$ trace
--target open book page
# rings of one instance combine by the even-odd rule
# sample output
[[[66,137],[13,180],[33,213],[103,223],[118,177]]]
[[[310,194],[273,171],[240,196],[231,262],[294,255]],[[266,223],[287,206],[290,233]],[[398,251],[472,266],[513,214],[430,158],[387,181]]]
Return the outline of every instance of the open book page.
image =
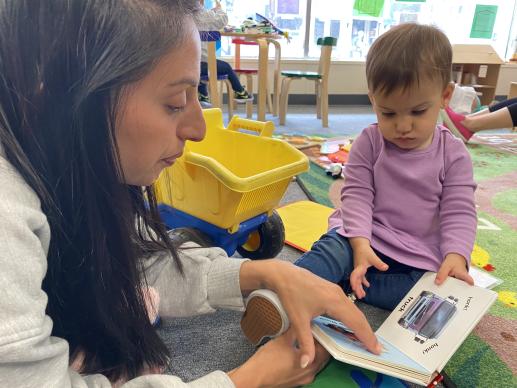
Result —
[[[400,303],[375,333],[429,371],[440,371],[455,351],[495,300],[497,295],[495,292],[478,287],[468,285],[464,282],[450,277],[440,286],[434,284],[436,273],[427,272],[417,283]]]
[[[380,355],[376,355],[368,351],[357,338],[352,331],[340,322],[334,320],[329,318],[320,316],[313,320],[313,332],[319,340],[322,337],[317,335],[321,331],[333,340],[336,347],[341,354],[348,354],[352,355],[357,359],[369,360],[378,364],[395,366],[395,368],[409,370],[424,374],[431,373],[401,352],[382,338],[379,339],[383,347],[383,351]],[[320,343],[324,344],[324,338]]]
[[[487,289],[491,289],[503,283],[503,280],[489,274],[489,273],[475,267],[471,266],[469,270],[469,273],[474,280],[475,285],[479,287]]]

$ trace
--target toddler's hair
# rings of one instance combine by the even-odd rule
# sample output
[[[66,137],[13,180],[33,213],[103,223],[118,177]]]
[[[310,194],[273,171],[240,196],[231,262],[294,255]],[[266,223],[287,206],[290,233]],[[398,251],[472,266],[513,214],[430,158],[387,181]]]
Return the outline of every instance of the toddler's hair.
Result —
[[[437,82],[441,82],[444,88],[451,81],[452,59],[452,47],[446,35],[436,27],[411,23],[406,23],[394,27],[380,36],[373,44],[368,53],[366,63],[366,76],[370,93],[380,92],[387,95],[397,89],[405,90],[426,78]]]

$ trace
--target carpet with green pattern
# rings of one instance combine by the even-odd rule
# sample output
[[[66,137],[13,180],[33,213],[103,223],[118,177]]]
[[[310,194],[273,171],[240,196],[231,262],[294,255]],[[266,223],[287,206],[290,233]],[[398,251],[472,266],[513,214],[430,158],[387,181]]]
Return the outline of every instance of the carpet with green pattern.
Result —
[[[472,144],[467,145],[472,157],[475,177],[478,187],[476,191],[476,204],[478,208],[478,230],[475,249],[472,255],[473,264],[488,271],[505,282],[494,289],[498,294],[498,300],[451,359],[444,370],[457,387],[517,387],[517,255],[515,251],[517,243],[517,134],[477,136]],[[299,176],[299,180],[315,201],[333,207],[339,204],[339,193],[344,181],[340,179],[335,180],[327,176],[322,168],[312,162],[310,171]],[[356,382],[349,387],[366,387]],[[309,149],[304,149],[312,157]]]

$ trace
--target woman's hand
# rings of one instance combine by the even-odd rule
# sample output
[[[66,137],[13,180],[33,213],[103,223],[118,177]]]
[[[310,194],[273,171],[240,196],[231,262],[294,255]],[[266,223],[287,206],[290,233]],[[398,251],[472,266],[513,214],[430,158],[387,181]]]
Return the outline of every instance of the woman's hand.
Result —
[[[459,254],[453,253],[448,253],[445,258],[441,265],[436,277],[435,282],[437,285],[441,285],[447,278],[449,276],[459,279],[464,281],[470,285],[474,285],[474,280],[469,274],[465,258]]]
[[[315,376],[325,365],[329,359],[329,355],[321,345],[313,340],[313,345],[315,348],[315,354],[314,361],[305,368],[301,368],[299,361],[300,357],[300,349],[295,348],[296,336],[293,330],[290,329],[277,338],[270,341],[259,349],[247,362],[240,367],[228,373],[237,388],[268,387],[291,387],[309,384],[312,382]]]
[[[370,246],[370,242],[366,238],[358,237],[349,239],[353,250],[354,268],[350,276],[350,285],[356,297],[360,299],[364,298],[367,295],[362,286],[369,287],[370,285],[366,278],[366,271],[372,266],[381,271],[385,271],[388,269],[388,265],[381,260]]]
[[[244,292],[262,288],[270,289],[278,295],[288,315],[295,336],[300,346],[299,359],[299,364],[302,368],[312,363],[315,356],[314,342],[311,330],[311,319],[324,314],[342,322],[352,330],[366,347],[370,351],[377,354],[382,350],[370,326],[361,311],[353,304],[340,287],[321,278],[302,268],[295,266],[288,261],[274,260],[249,261],[242,264],[241,271],[241,288]]]

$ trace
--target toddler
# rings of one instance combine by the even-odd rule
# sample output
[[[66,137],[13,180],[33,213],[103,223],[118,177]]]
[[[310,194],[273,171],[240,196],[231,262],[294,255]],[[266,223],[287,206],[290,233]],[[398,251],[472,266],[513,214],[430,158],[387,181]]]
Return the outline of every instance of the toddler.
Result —
[[[352,292],[367,303],[386,309],[393,309],[426,271],[437,271],[436,283],[440,284],[450,275],[473,284],[468,268],[475,237],[477,222],[474,200],[475,186],[471,159],[462,141],[455,138],[446,127],[436,125],[440,110],[446,106],[452,95],[453,85],[450,81],[452,61],[452,48],[446,36],[435,27],[415,24],[404,24],[393,28],[378,38],[372,46],[367,56],[366,71],[370,99],[378,122],[365,129],[354,142],[346,168],[341,207],[329,217],[329,229],[296,264],[332,282],[340,284],[346,292]]]
[[[391,29],[376,40],[367,55],[366,72],[370,98],[378,122],[365,128],[353,144],[345,171],[345,184],[341,194],[342,204],[329,218],[329,230],[295,264],[343,287],[345,293],[354,293],[357,298],[377,307],[392,310],[427,270],[437,272],[436,283],[440,284],[450,275],[473,285],[473,280],[467,272],[475,238],[477,221],[474,199],[475,186],[471,160],[463,142],[452,135],[448,129],[436,124],[440,109],[446,107],[453,90],[451,79],[452,49],[447,37],[439,30],[431,26],[404,23]],[[248,300],[261,311],[246,311],[243,322],[262,312],[277,313],[281,325],[264,327],[263,334],[276,334],[275,330],[286,327],[285,314],[280,314],[282,308],[273,294],[254,291]]]

